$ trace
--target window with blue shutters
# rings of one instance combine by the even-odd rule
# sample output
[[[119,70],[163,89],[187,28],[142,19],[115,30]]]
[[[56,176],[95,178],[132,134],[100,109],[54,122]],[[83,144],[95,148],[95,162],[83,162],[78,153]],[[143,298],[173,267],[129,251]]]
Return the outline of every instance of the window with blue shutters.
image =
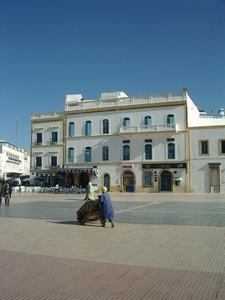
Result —
[[[109,120],[108,119],[104,119],[102,122],[102,128],[103,132],[101,133],[105,134],[109,134]]]
[[[74,136],[75,132],[74,128],[75,130],[75,127],[74,122],[70,122],[68,128],[68,136]]]
[[[85,126],[85,135],[89,136],[90,134],[91,136],[92,130],[92,126],[91,121],[86,121]]]
[[[144,121],[144,125],[152,125],[152,120],[150,116],[145,116]]]
[[[168,116],[167,114],[167,119],[166,120],[167,124],[174,124],[174,115],[170,114]]]
[[[168,146],[168,159],[175,159],[175,144],[173,143],[169,143]]]
[[[150,144],[146,144],[145,147],[145,159],[148,160],[148,159],[151,160],[152,158],[152,145]]]
[[[127,117],[123,119],[123,126],[130,126],[130,118]]]
[[[108,146],[103,146],[102,149],[102,160],[104,161],[108,161],[109,159],[109,150]]]
[[[207,140],[203,141],[200,141],[200,155],[209,155],[209,141]]]
[[[58,132],[52,132],[51,135],[51,142],[54,143],[58,142]]]
[[[56,167],[57,165],[57,156],[51,156],[51,165],[52,167]]]
[[[143,185],[146,186],[151,186],[152,184],[152,172],[150,171],[144,171],[143,174]]]
[[[91,162],[91,147],[86,147],[85,150],[85,162]]]
[[[128,145],[124,145],[123,148],[123,160],[130,160],[130,146]]]
[[[36,157],[36,167],[42,167],[42,157],[38,156],[40,157]]]
[[[42,133],[37,133],[37,144],[42,144]]]
[[[71,146],[68,150],[68,163],[74,163],[74,148],[72,147]]]

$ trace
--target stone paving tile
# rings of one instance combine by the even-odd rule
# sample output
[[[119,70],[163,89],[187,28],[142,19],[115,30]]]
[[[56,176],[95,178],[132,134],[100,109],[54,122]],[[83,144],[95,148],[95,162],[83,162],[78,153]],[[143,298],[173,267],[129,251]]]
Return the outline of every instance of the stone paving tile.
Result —
[[[69,211],[65,212],[62,219],[57,220],[54,215],[59,215],[63,203],[71,205],[75,201],[77,206],[81,204],[82,194],[74,200],[70,195],[47,195],[14,195],[10,207],[1,207],[0,220],[1,237],[0,242],[0,299],[20,300],[41,299],[110,299],[139,299],[172,300],[195,299],[208,300],[225,299],[225,227],[208,226],[192,226],[161,224],[117,223],[115,228],[111,230],[109,223],[106,228],[101,228],[99,222],[86,223],[85,226],[78,225],[74,219],[66,220],[65,216]],[[156,202],[167,203],[165,214],[169,214],[172,207],[177,208],[169,203],[177,201],[177,207],[183,207],[180,202],[187,207],[186,202],[203,203],[200,207],[209,209],[204,213],[213,213],[215,219],[218,215],[218,202],[220,206],[220,214],[225,213],[223,209],[225,201],[221,195],[206,195],[206,200],[200,195],[196,201],[190,195],[186,195],[179,201],[181,195],[166,195],[166,199],[161,195],[153,195]],[[135,209],[137,214],[142,208],[154,207],[149,200],[149,195],[141,195],[137,205],[137,195],[120,195],[115,195],[115,201],[132,201],[133,205],[129,205],[127,215]],[[36,201],[35,208],[37,213],[41,213],[38,203],[44,203],[52,214],[49,218],[35,218],[35,209],[32,218],[27,219],[28,207],[32,201]],[[16,218],[12,209],[23,211],[22,217]],[[55,211],[51,210],[57,198],[59,202]],[[122,205],[120,211],[127,208]],[[6,208],[11,215],[5,213]]]
[[[40,255],[36,255],[7,251],[0,251],[1,270],[0,277],[0,299],[30,300],[31,299],[97,299],[157,299],[224,299],[225,296],[224,285],[219,284],[225,280],[225,275],[218,273],[198,272],[194,271],[153,268],[149,267],[141,267],[108,263],[93,262],[73,259],[58,258]]]

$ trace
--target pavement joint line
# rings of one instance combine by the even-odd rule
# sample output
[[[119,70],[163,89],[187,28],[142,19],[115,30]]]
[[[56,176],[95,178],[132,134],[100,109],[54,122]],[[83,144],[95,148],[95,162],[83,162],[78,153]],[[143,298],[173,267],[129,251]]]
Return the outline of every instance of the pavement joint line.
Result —
[[[120,213],[129,211],[136,210],[136,209],[145,207],[157,204],[160,204],[160,202],[151,202],[151,203],[144,205],[139,206],[135,206],[135,207],[123,210],[115,211],[115,213]]]
[[[223,214],[221,215],[225,214],[225,212],[200,212],[192,211],[186,212],[185,210],[185,214]],[[161,210],[159,211],[154,211],[154,213],[170,213],[179,214],[183,212],[182,210],[178,211],[167,211]],[[145,211],[137,210],[136,212],[147,212]],[[134,210],[132,209],[128,209],[127,211],[131,210]],[[124,212],[127,210],[123,210],[125,211],[121,211]]]

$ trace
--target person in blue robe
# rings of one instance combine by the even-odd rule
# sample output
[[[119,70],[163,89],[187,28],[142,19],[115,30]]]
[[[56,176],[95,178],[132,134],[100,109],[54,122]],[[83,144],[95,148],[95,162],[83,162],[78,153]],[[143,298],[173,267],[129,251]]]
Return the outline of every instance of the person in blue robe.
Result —
[[[102,227],[105,227],[107,219],[111,222],[111,227],[114,228],[114,211],[110,195],[107,193],[107,189],[104,185],[101,189],[102,193],[103,194],[99,195],[99,201],[101,208],[101,219]]]

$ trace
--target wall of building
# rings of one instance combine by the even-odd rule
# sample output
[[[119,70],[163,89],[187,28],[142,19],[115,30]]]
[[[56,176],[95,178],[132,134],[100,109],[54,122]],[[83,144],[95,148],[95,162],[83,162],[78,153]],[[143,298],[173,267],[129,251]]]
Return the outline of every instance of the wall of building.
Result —
[[[0,141],[0,179],[6,179],[11,178],[19,180],[21,175],[29,175],[30,173],[30,156],[29,156],[27,151],[22,149],[17,146],[16,146],[4,141]]]
[[[225,193],[225,153],[221,153],[220,145],[220,141],[225,139],[225,134],[224,136],[225,128],[225,124],[224,126],[218,127],[218,126],[193,129],[190,130],[190,135],[191,153],[190,157],[191,187],[191,192],[200,193],[207,193],[211,192],[210,179],[210,164],[219,164],[220,173],[219,176],[219,184],[221,193]],[[209,149],[209,153],[206,155],[201,155],[200,150],[200,141],[204,140],[208,141]]]
[[[81,94],[77,95],[68,95],[65,104],[65,112],[46,113],[32,115],[32,143],[31,147],[32,165],[35,161],[35,155],[43,155],[43,166],[42,171],[47,173],[51,171],[49,167],[49,160],[53,152],[57,154],[60,166],[57,171],[68,172],[63,174],[68,181],[79,185],[80,177],[86,172],[88,177],[94,185],[100,186],[104,184],[106,179],[110,182],[110,191],[123,191],[126,180],[125,175],[132,178],[134,185],[134,192],[160,192],[165,182],[170,184],[170,191],[174,193],[191,192],[211,192],[216,177],[219,169],[220,191],[225,193],[224,162],[224,156],[218,154],[218,140],[223,138],[225,119],[223,115],[212,117],[200,115],[199,110],[186,92],[175,93],[129,97],[124,92],[112,93],[103,93],[98,100],[84,100]],[[210,154],[206,156],[199,155],[199,139],[209,139]],[[152,159],[145,160],[145,143],[152,143]],[[172,141],[175,145],[175,159],[168,158],[168,144]],[[53,145],[49,142],[52,130],[58,130],[58,143]],[[102,161],[102,146],[109,146],[109,161]],[[123,148],[125,144],[130,146],[130,160],[123,160]],[[42,132],[44,137],[42,145],[35,145],[36,132]],[[85,135],[85,121],[91,121],[92,130],[91,135]],[[109,134],[103,134],[103,119],[109,119]],[[91,147],[91,162],[85,162],[85,147]],[[68,129],[70,121],[75,123],[75,136],[69,136]],[[152,182],[150,186],[144,186],[144,175],[151,174]],[[68,161],[68,148],[74,148],[74,163]],[[151,116],[151,126],[144,126],[144,116]],[[174,124],[167,124],[167,117],[170,114],[174,115]],[[130,117],[130,125],[125,127],[122,120]],[[93,170],[97,168],[97,173]]]

